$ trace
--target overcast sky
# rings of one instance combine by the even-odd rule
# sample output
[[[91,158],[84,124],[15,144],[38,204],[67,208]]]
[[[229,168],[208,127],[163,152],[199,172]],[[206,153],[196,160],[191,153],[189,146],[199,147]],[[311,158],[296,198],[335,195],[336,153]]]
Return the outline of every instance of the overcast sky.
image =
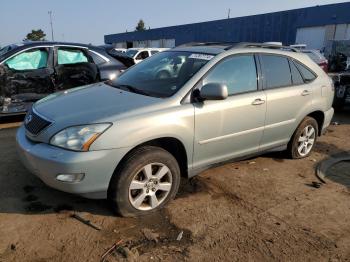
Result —
[[[53,10],[53,19],[55,40],[99,44],[103,44],[103,35],[128,31],[133,31],[139,19],[144,19],[147,28],[153,28],[190,23],[222,19],[227,17],[228,9],[231,8],[231,17],[235,17],[270,12],[334,3],[338,3],[340,1],[324,0],[235,0],[156,0],[140,1],[130,0],[59,0],[10,0],[0,2],[1,13],[0,18],[0,45],[22,41],[26,34],[33,29],[43,29],[47,35],[47,39],[51,40],[48,11]]]

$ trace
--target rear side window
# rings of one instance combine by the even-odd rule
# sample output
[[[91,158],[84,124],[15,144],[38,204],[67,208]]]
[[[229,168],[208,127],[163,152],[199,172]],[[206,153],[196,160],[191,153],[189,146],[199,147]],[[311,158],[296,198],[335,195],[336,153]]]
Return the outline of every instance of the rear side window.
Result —
[[[57,55],[58,63],[59,65],[72,64],[83,63],[88,62],[88,58],[87,57],[82,50],[76,49],[63,49],[59,48],[58,51]]]
[[[214,83],[222,83],[227,85],[228,89],[228,94],[230,95],[248,92],[257,90],[257,74],[256,69],[255,60],[253,55],[241,55],[231,57],[221,62],[207,75],[203,81],[203,84]]]
[[[152,52],[151,50],[151,55],[153,55],[159,52],[160,51],[154,50]]]
[[[292,81],[294,85],[297,85],[304,84],[304,80],[303,80],[302,76],[297,68],[294,63],[290,60],[289,59],[290,64],[290,68],[292,76]]]
[[[287,86],[291,86],[292,84],[290,69],[288,59],[284,57],[280,56],[270,55],[260,55],[261,60],[263,67],[265,83],[265,89],[269,89]]]
[[[316,77],[316,75],[305,66],[298,62],[295,63],[302,75],[306,83],[313,81]]]

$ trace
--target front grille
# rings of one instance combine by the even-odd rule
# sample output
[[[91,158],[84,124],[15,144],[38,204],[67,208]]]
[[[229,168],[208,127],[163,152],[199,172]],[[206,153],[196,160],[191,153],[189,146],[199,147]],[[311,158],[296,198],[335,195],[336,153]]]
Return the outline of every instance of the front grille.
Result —
[[[32,134],[35,135],[39,134],[42,130],[49,126],[52,122],[49,121],[45,119],[37,114],[32,110],[30,110],[27,114],[24,120],[24,123],[27,130],[28,131]]]

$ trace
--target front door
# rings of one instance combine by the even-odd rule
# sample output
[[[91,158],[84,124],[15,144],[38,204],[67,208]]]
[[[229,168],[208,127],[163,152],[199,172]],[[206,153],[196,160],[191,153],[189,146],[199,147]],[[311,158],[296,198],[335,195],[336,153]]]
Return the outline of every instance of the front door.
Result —
[[[223,83],[227,85],[229,94],[228,98],[224,100],[214,101],[205,101],[201,103],[195,103],[195,127],[194,150],[193,166],[195,169],[226,160],[256,152],[259,150],[259,146],[263,133],[266,109],[265,96],[264,91],[258,89],[258,77],[254,55],[248,54],[246,55],[238,55],[227,58],[217,64],[203,79],[202,84],[213,83]]]
[[[41,47],[39,48],[35,48],[19,53],[5,61],[1,66],[1,79],[0,83],[1,87],[1,95],[4,101],[2,102],[1,113],[14,113],[25,112],[32,103],[55,91],[53,80],[54,77],[52,48],[46,47]]]

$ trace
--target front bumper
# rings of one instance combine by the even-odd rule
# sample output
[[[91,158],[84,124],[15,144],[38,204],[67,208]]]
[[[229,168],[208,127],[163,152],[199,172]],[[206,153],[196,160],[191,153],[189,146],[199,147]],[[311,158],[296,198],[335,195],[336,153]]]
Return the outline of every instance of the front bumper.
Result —
[[[328,110],[329,111],[324,112],[324,121],[323,126],[321,132],[323,135],[326,131],[326,130],[331,123],[331,121],[333,117],[334,113],[334,109],[332,108]]]
[[[25,136],[25,129],[22,125],[17,131],[16,140],[17,150],[22,162],[29,171],[39,177],[46,185],[65,192],[81,195],[88,198],[106,198],[109,182],[117,165],[122,158],[129,150],[129,148],[124,148],[84,152],[76,152],[63,149],[43,143],[34,143]],[[74,183],[61,182],[55,179],[58,174],[71,174],[74,173],[84,173],[85,177],[82,181]]]

